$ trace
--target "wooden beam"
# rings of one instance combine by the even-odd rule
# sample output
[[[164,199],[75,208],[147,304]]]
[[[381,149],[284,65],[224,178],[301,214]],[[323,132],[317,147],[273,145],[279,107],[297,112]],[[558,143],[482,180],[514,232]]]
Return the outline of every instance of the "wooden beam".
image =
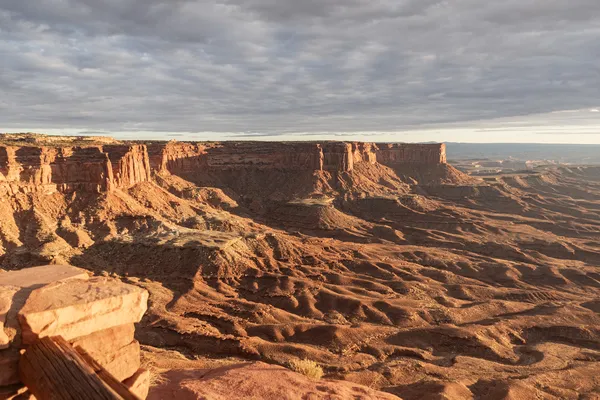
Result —
[[[61,337],[46,338],[41,339],[29,347],[21,356],[19,364],[19,375],[21,380],[28,388],[31,393],[39,400],[124,400],[115,391],[96,374],[94,370],[77,351]]]

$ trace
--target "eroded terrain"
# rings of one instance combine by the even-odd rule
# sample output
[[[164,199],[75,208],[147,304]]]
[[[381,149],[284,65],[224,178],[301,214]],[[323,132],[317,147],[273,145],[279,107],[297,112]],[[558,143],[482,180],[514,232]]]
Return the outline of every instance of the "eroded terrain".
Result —
[[[150,291],[150,308],[135,335],[158,359],[165,350],[178,352],[187,358],[234,357],[284,365],[292,358],[308,358],[322,364],[328,377],[357,382],[404,398],[497,399],[514,398],[575,399],[599,397],[600,387],[600,167],[549,167],[527,172],[476,178],[465,175],[446,163],[443,145],[389,145],[362,143],[104,143],[98,142],[46,144],[13,139],[0,147],[0,229],[2,269],[8,270],[51,262],[69,263],[140,285]]]

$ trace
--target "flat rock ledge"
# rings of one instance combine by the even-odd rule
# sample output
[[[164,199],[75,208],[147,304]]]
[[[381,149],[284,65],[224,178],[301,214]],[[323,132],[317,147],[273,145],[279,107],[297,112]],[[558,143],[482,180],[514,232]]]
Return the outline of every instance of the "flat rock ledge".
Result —
[[[135,329],[134,324],[140,321],[147,308],[148,292],[144,289],[105,277],[91,277],[86,270],[66,265],[48,265],[0,273],[0,393],[14,391],[26,395],[26,388],[22,388],[18,373],[18,365],[21,351],[41,338],[51,336],[61,336],[76,348],[80,348],[92,356],[98,364],[120,381],[125,381],[143,400],[148,392],[149,384],[148,372],[140,368],[140,345],[134,338]]]

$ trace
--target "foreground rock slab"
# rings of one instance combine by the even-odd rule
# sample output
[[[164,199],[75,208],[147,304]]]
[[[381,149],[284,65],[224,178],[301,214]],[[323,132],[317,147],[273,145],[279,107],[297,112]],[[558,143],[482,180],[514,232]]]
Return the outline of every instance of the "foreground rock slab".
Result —
[[[341,400],[345,399],[368,400],[399,400],[397,396],[374,390],[364,386],[345,381],[320,380],[316,381],[282,367],[257,362],[250,364],[240,364],[218,368],[213,370],[174,370],[164,373],[165,382],[150,389],[148,400],[183,400],[200,399],[223,400],[237,399],[252,400],[302,400],[306,399],[317,400]]]
[[[37,339],[42,337],[59,335],[68,340],[91,334],[98,331],[125,324],[139,322],[146,310],[147,306],[148,293],[143,289],[106,278],[93,278],[86,281],[71,281],[52,284],[33,291],[18,315],[22,330],[22,340],[24,344],[31,344]]]
[[[47,265],[37,267],[27,268],[17,271],[12,271],[0,273],[0,349],[5,349],[10,347],[12,341],[17,334],[19,327],[16,319],[16,315],[19,310],[24,304],[32,290],[56,282],[64,282],[74,280],[87,280],[89,276],[88,272],[80,268],[67,265]]]
[[[89,335],[77,338],[71,342],[72,346],[76,348],[80,347],[91,356],[95,359],[103,358],[132,343],[134,339],[135,328],[134,324],[128,324],[124,325],[121,325],[95,332]]]
[[[137,371],[140,366],[140,345],[134,338],[135,329],[134,324],[126,324],[95,332],[89,335],[76,339],[71,342],[72,346],[78,350],[81,349],[91,357],[102,367],[116,378],[121,381],[132,376]]]
[[[94,357],[95,361],[118,380],[122,381],[134,375],[140,366],[140,347],[139,342],[133,340],[133,342],[121,348],[114,352],[103,355],[97,355]]]

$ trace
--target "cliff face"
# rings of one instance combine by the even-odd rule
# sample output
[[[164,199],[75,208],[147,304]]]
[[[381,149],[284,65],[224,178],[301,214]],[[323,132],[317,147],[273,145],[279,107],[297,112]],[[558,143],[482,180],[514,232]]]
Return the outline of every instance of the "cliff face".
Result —
[[[153,144],[148,146],[150,155],[152,169],[156,171],[183,172],[188,173],[205,169],[217,170],[250,169],[266,170],[270,169],[283,170],[347,172],[352,171],[356,163],[365,162],[373,164],[378,162],[385,165],[404,164],[446,164],[445,144],[427,144],[423,145],[407,144],[389,144],[333,142],[314,143],[306,142],[237,142],[211,143],[207,145],[172,142],[167,144]]]
[[[376,151],[377,162],[386,165],[409,164],[428,164],[432,165],[443,164],[447,163],[446,156],[446,148],[445,144],[378,144]]]
[[[182,175],[200,174],[204,172],[265,171],[271,170],[292,172],[296,171],[309,172],[319,171],[338,172],[351,172],[357,163],[379,163],[391,166],[406,164],[437,165],[446,163],[445,148],[443,144],[416,145],[412,144],[389,144],[333,142],[255,142],[191,143],[169,142],[144,144],[114,144],[82,146],[23,146],[5,145],[0,147],[0,180],[2,189],[12,192],[26,192],[39,190],[69,192],[80,190],[100,192],[129,187],[138,183],[151,180],[151,172],[160,174],[171,173]]]
[[[140,182],[149,181],[151,178],[151,172],[148,152],[146,145],[123,146],[125,145],[111,145],[102,147],[108,159],[108,168],[112,170],[112,174],[107,183],[109,187],[128,187]]]
[[[316,143],[299,143],[269,142],[265,143],[245,142],[233,142],[198,144],[171,142],[167,144],[155,144],[149,145],[150,158],[153,170],[174,172],[189,173],[208,169],[215,170],[255,169],[262,170],[272,169],[293,171],[302,170],[321,170],[325,166],[329,168],[340,168],[345,164],[341,160],[338,167],[338,159],[344,159],[345,143],[332,143],[324,146]]]
[[[67,192],[79,190],[102,192],[121,187],[125,187],[150,179],[150,169],[147,151],[145,145],[128,146],[124,145],[109,145],[107,146],[73,147],[30,147],[0,146],[0,182],[3,189],[13,193],[44,190],[50,192],[56,191]]]

